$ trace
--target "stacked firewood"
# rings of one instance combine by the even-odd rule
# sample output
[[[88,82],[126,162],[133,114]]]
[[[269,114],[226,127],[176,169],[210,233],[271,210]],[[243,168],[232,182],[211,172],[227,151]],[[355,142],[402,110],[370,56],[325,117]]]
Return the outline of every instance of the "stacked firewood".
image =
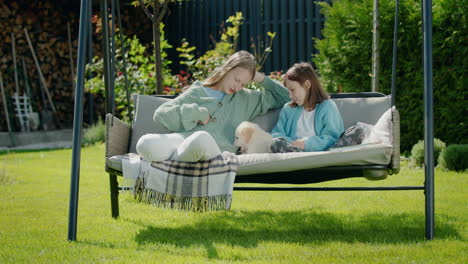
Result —
[[[58,1],[30,1],[26,0],[14,1],[0,0],[0,73],[3,80],[5,95],[8,99],[17,92],[21,95],[28,95],[26,77],[28,81],[32,106],[34,112],[49,111],[53,112],[55,121],[62,128],[71,126],[73,118],[73,105],[74,97],[73,78],[75,74],[72,70],[76,71],[76,64],[78,40],[79,16],[79,8],[75,8],[56,6]],[[0,97],[0,131],[7,131],[4,109],[5,98]],[[16,70],[18,81],[16,85],[15,78],[14,56],[16,59]],[[28,44],[28,36],[32,45]],[[26,76],[22,70],[26,68]],[[10,115],[12,114],[11,105],[10,106]],[[40,79],[43,74],[43,81]]]
[[[19,0],[0,0],[0,75],[3,80],[5,94],[9,103],[10,120],[16,122],[12,127],[18,132],[19,126],[13,114],[11,98],[17,91],[21,95],[28,95],[27,86],[24,79],[28,79],[32,107],[35,112],[48,111],[53,113],[55,122],[62,128],[70,128],[73,122],[74,90],[74,84],[73,79],[76,74],[76,65],[78,45],[79,17],[79,1],[65,1],[47,0],[41,1]],[[151,23],[142,16],[142,11],[129,5],[125,0],[121,3],[123,31],[126,35],[139,35],[141,40],[151,48]],[[101,56],[101,47],[102,33],[100,29],[99,12],[99,6],[93,5],[93,31],[92,56]],[[85,96],[85,108],[84,119],[85,123],[91,118],[87,115],[89,99],[94,98],[92,111],[95,119],[103,115],[104,107],[102,98],[94,96]],[[5,99],[0,94],[0,132],[8,131],[4,108]],[[16,56],[17,85],[15,80],[14,56]],[[22,69],[26,68],[26,77]],[[31,42],[31,47],[28,42],[28,36]],[[135,17],[143,17],[143,19],[135,19]]]

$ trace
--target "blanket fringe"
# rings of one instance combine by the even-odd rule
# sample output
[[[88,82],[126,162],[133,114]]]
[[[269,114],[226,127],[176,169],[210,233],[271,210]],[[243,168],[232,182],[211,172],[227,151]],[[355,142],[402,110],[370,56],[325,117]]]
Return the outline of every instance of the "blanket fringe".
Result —
[[[175,209],[188,211],[201,212],[225,210],[229,210],[231,205],[232,195],[230,194],[221,195],[205,197],[192,197],[176,196],[171,194],[163,193],[145,187],[144,179],[138,177],[135,183],[134,197],[137,201],[149,204],[158,207]]]

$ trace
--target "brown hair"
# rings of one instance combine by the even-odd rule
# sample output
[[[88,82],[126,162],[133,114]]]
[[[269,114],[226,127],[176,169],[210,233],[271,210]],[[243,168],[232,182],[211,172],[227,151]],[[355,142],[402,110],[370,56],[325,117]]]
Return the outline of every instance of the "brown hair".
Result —
[[[294,64],[286,73],[283,80],[288,80],[297,82],[303,86],[308,79],[311,85],[307,92],[304,104],[304,109],[311,110],[315,109],[316,105],[330,98],[325,90],[323,89],[318,77],[312,66],[308,63],[303,62]],[[297,106],[296,102],[291,102],[289,105],[293,107]]]
[[[225,76],[229,71],[237,67],[243,68],[251,72],[252,76],[251,79],[253,79],[255,75],[256,71],[256,64],[254,56],[250,53],[246,51],[238,51],[229,57],[225,63],[215,70],[215,72],[205,80],[203,81],[203,85],[210,87],[214,86],[220,82]]]

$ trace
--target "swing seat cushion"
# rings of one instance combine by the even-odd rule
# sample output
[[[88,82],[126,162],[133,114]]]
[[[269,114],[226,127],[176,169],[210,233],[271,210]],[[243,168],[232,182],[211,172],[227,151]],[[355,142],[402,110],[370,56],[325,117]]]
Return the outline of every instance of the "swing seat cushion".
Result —
[[[372,143],[331,149],[327,151],[296,153],[270,153],[238,155],[239,165],[237,176],[241,177],[245,175],[270,173],[285,172],[335,166],[374,165],[380,165],[384,167],[390,164],[395,147],[388,143]],[[129,153],[136,153],[135,147],[139,138],[148,133],[171,133],[167,129],[157,122],[153,121],[153,114],[158,106],[171,99],[144,95],[138,95],[133,99],[136,103],[134,120],[131,130],[127,152],[115,153],[107,156],[107,167],[122,172],[122,159],[128,158]],[[391,104],[389,95],[379,97],[339,98],[333,99],[337,105],[343,118],[345,128],[351,127],[358,122],[374,125],[385,112],[389,109]],[[271,131],[279,116],[279,110],[274,110],[253,120],[267,131]],[[386,174],[380,177],[385,178]]]
[[[262,174],[266,173],[283,172],[335,166],[368,165],[370,164],[377,165],[388,165],[390,161],[392,152],[392,146],[380,143],[375,144],[368,144],[332,149],[328,151],[312,152],[304,152],[300,153],[296,152],[288,153],[260,154],[252,154],[238,155],[239,166],[237,175]]]
[[[373,144],[368,144],[332,149],[328,151],[312,152],[273,153],[249,154],[237,155],[239,164],[237,176],[241,177],[243,175],[271,173],[292,171],[334,166],[367,165],[371,164],[376,165],[388,165],[390,161],[392,152],[392,146],[381,143],[375,143]],[[137,156],[134,152],[123,155],[116,155],[107,159],[107,166],[117,171],[122,171],[122,160]]]

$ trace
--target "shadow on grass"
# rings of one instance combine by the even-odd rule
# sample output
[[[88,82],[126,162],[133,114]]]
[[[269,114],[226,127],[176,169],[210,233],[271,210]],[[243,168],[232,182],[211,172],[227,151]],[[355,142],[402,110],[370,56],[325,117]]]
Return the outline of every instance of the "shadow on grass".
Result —
[[[265,241],[306,244],[319,244],[332,241],[392,244],[425,241],[425,220],[423,215],[417,213],[411,214],[370,214],[353,217],[330,213],[315,212],[311,210],[306,211],[288,211],[284,212],[258,211],[235,211],[221,213],[193,223],[178,227],[163,227],[147,225],[129,220],[144,227],[141,231],[136,234],[135,239],[138,244],[159,243],[170,244],[181,247],[187,247],[199,245],[205,245],[209,256],[216,257],[216,251],[214,244],[224,244],[249,248],[255,247],[260,243]],[[462,239],[456,228],[444,217],[437,222],[436,237],[440,239],[445,238]]]

